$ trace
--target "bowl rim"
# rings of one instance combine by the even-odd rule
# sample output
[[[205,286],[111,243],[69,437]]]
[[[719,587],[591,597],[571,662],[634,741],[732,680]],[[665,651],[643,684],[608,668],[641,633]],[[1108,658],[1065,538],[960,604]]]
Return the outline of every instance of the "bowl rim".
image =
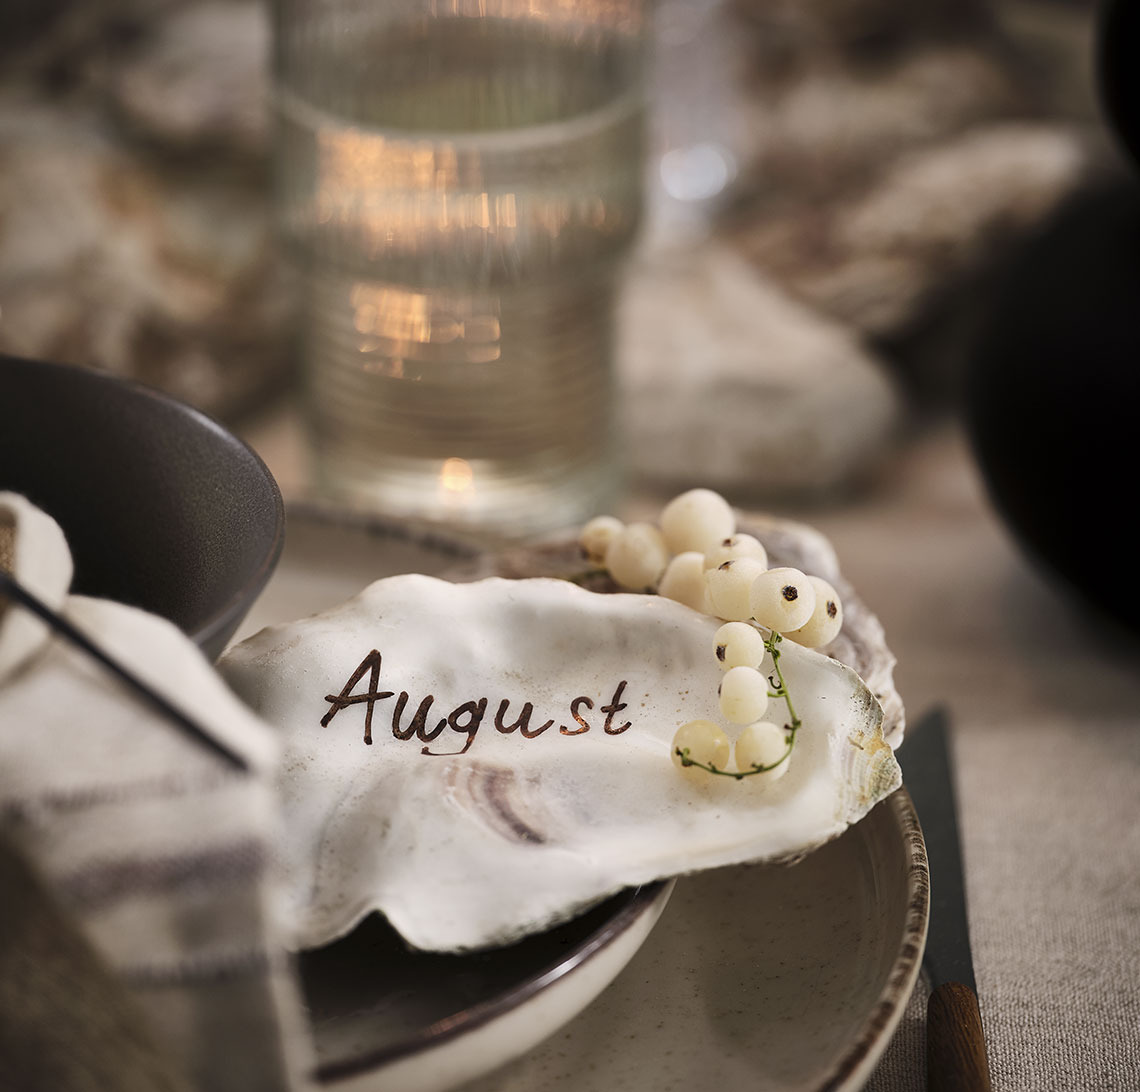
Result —
[[[194,629],[185,631],[188,637],[201,648],[207,647],[239,619],[261,592],[279,562],[284,544],[286,516],[284,502],[278,483],[262,458],[247,442],[211,415],[183,400],[134,378],[117,375],[95,366],[37,359],[0,353],[0,368],[27,371],[52,370],[73,376],[74,382],[126,390],[129,396],[162,405],[193,421],[197,427],[218,437],[247,457],[268,485],[274,511],[273,533],[269,548],[239,590],[229,597]]]
[[[384,1067],[429,1051],[480,1028],[516,1009],[545,989],[564,979],[622,936],[673,891],[674,879],[668,878],[626,889],[602,901],[613,901],[619,904],[602,924],[517,984],[483,1001],[479,1001],[444,1019],[419,1029],[401,1041],[387,1047],[363,1051],[350,1058],[317,1064],[315,1075],[320,1086],[379,1071]]]

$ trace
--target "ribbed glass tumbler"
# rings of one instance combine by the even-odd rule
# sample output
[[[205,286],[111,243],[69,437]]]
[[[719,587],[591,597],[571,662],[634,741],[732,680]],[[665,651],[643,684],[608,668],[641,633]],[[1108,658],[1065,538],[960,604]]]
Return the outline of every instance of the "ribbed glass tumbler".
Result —
[[[645,0],[278,0],[275,11],[276,174],[279,223],[303,287],[303,384],[320,486],[331,495],[388,513],[518,535],[570,524],[605,506],[619,478],[614,365],[614,312],[621,275],[641,218],[645,131],[644,72],[648,8]]]

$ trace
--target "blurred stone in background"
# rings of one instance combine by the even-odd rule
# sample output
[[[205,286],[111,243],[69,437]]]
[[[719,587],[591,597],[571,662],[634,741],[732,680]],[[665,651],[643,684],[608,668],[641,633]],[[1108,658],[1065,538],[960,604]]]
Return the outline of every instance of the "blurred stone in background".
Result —
[[[713,483],[737,499],[753,497],[782,502],[832,495],[873,462],[902,415],[901,399],[883,366],[864,346],[854,330],[800,303],[731,248],[714,240],[646,261],[627,288],[621,350],[627,399],[628,438],[642,479],[666,489]]]
[[[707,484],[742,498],[789,493],[831,495],[868,473],[909,418],[949,404],[993,276],[1064,198],[1096,176],[1116,169],[1097,119],[1089,72],[1092,0],[662,0],[659,13],[659,171],[650,164],[651,219],[625,311],[623,377],[629,400],[628,439],[636,476],[652,485]],[[147,380],[229,421],[287,388],[292,376],[291,288],[271,235],[267,108],[268,9],[254,0],[7,0],[0,16],[0,351],[84,363]]]
[[[14,354],[93,365],[153,384],[220,416],[229,417],[265,399],[289,374],[289,284],[271,244],[264,73],[268,36],[264,5],[246,0],[208,0],[196,3],[137,0],[46,3],[18,0],[0,12],[3,72],[0,82],[0,349]]]
[[[909,394],[929,402],[952,395],[992,272],[1073,190],[1107,167],[1089,70],[1094,3],[1059,0],[819,0],[733,0],[743,26],[750,26],[755,93],[747,99],[754,139],[735,208],[721,229],[760,268],[802,302],[850,326],[889,361]]]
[[[829,500],[871,476],[910,424],[953,406],[973,338],[1002,268],[1068,195],[1110,167],[1088,73],[1093,5],[1042,0],[661,0],[670,36],[662,41],[658,78],[662,142],[668,148],[649,234],[651,244],[634,279],[627,306],[625,359],[631,436],[642,479],[666,488],[710,483],[739,498]],[[666,173],[672,162],[713,164],[713,153],[732,168],[715,194],[694,184],[689,202]],[[680,5],[688,15],[687,40],[673,41],[681,21],[671,11]],[[704,235],[694,229],[697,209],[705,213]],[[685,406],[682,426],[668,407]]]

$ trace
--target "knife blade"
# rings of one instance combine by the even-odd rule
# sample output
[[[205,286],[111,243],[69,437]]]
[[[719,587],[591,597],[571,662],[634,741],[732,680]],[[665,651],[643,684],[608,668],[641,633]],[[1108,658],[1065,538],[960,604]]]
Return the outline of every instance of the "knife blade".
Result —
[[[927,1088],[932,1092],[989,1092],[992,1088],[971,952],[956,795],[949,745],[950,727],[947,711],[939,706],[923,717],[907,735],[899,753],[904,785],[915,806],[927,850],[931,887],[929,926],[923,964],[931,989],[927,1010],[926,1038]]]

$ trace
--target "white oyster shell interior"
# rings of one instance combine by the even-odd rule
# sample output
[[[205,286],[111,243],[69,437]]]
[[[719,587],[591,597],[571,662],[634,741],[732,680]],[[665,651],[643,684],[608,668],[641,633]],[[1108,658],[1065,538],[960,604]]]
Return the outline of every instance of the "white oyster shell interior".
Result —
[[[349,931],[368,912],[379,909],[412,946],[433,950],[461,950],[500,944],[549,926],[624,886],[729,863],[792,858],[838,834],[900,783],[899,769],[882,735],[882,708],[856,673],[836,661],[785,641],[781,665],[802,725],[786,776],[770,784],[678,771],[668,755],[678,725],[695,717],[719,720],[714,639],[719,621],[655,596],[595,594],[562,580],[491,578],[463,585],[409,574],[377,581],[351,601],[322,615],[262,631],[230,651],[219,666],[233,689],[287,737],[283,779],[290,895],[297,947],[319,946]],[[412,718],[426,705],[417,731]],[[364,741],[369,709],[371,744]]]

